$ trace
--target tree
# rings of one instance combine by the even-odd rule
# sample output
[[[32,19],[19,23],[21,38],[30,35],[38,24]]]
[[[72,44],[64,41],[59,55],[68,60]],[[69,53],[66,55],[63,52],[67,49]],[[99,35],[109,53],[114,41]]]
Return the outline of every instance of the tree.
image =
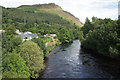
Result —
[[[11,43],[13,43],[14,48],[18,47],[21,43],[22,45],[22,41],[21,36],[17,35],[18,36],[13,36],[12,40],[11,38]]]
[[[15,26],[14,26],[10,24],[8,24],[6,28],[6,32],[8,35],[15,34],[17,33],[15,32],[16,30]]]
[[[93,30],[93,27],[89,19],[87,17],[83,28],[82,29],[85,36],[89,31],[89,30]]]
[[[118,18],[117,24],[118,23],[117,31],[119,39],[120,37],[120,15]]]
[[[45,46],[45,41],[44,43],[43,39],[39,38],[32,39],[32,41],[36,43],[37,43],[37,44],[42,50],[44,54],[44,59],[46,56],[45,56],[48,52],[46,47]]]
[[[56,35],[58,35],[58,39],[63,43],[68,43],[72,41],[69,31],[68,32],[67,28],[61,27],[59,30],[59,34]]]
[[[22,78],[26,78],[24,77],[29,78],[30,74],[29,72],[29,68],[27,67],[25,63],[26,63],[24,59],[22,59],[22,58],[18,53],[17,55],[14,51],[13,53],[9,53],[3,60],[3,66],[2,64],[3,68],[3,76],[6,78],[20,78],[18,77]],[[15,73],[17,75],[18,74],[18,76],[16,76],[15,77]],[[19,76],[19,75],[25,75],[23,76]],[[9,74],[12,76],[7,75]],[[13,74],[10,74],[11,73]]]
[[[17,35],[17,36],[12,34],[10,35],[6,34],[8,33],[3,33],[2,38],[2,48],[5,48],[8,52],[12,52],[13,50],[14,49],[18,47],[22,42],[21,37]]]
[[[28,68],[29,66],[31,77],[34,78],[38,78],[39,76],[39,72],[43,70],[44,69],[43,60],[43,52],[42,51],[37,44],[31,41],[27,41],[25,42],[20,46],[19,53],[26,62],[27,66]]]
[[[118,17],[117,25],[118,24],[117,28],[118,40],[119,38],[117,45],[120,52],[120,14]]]
[[[84,49],[87,49],[95,52],[99,54],[101,54],[110,58],[118,58],[119,54],[120,56],[116,43],[117,45],[118,40],[117,27],[117,22],[116,20],[114,21],[110,19],[101,19],[93,18],[93,20],[92,24],[93,30],[88,30],[90,31],[86,34],[84,34],[84,38],[86,39],[82,40],[82,45]],[[89,27],[85,27],[90,25],[85,25],[84,28],[83,30],[82,28],[83,32],[87,31],[85,29]],[[88,19],[86,24],[90,23],[89,22],[89,21]]]

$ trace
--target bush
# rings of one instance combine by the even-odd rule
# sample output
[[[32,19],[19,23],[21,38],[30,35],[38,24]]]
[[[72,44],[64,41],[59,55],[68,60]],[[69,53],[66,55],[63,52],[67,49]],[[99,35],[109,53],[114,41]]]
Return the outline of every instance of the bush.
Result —
[[[30,74],[29,72],[29,68],[27,67],[25,63],[26,63],[18,53],[17,55],[14,51],[13,53],[9,53],[3,60],[3,66],[2,64],[3,68],[3,75],[5,79],[6,77],[9,78],[29,78]],[[25,76],[20,76],[20,75],[24,75]]]
[[[39,76],[39,72],[44,69],[43,60],[43,52],[42,51],[37,44],[31,41],[27,41],[25,42],[20,46],[19,53],[26,62],[26,63],[30,70],[31,77],[34,78],[38,78]]]
[[[11,71],[5,71],[3,74],[2,78],[27,78],[30,79],[28,77],[23,74],[18,73]]]
[[[119,52],[116,48],[110,47],[109,46],[109,50],[111,58],[115,58],[119,56]]]

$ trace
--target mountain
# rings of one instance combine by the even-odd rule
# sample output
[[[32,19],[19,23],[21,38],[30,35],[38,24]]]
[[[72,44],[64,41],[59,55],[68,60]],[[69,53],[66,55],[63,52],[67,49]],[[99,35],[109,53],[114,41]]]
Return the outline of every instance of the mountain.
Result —
[[[50,4],[43,4],[29,5],[23,5],[17,8],[22,10],[25,11],[30,12],[31,11],[37,13],[41,12],[46,13],[46,12],[49,13],[56,14],[63,18],[64,19],[70,22],[71,22],[76,25],[80,27],[84,26],[83,25],[80,21],[80,20],[70,13],[66,11],[65,11],[59,6],[53,3],[48,3]]]

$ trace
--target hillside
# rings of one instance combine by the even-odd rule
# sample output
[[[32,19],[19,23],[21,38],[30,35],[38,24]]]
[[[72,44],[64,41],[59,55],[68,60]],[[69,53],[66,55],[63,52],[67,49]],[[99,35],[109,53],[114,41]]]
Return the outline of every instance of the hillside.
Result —
[[[52,34],[57,34],[57,35],[61,41],[62,43],[71,42],[72,40],[80,38],[79,35],[81,34],[80,29],[81,28],[71,22],[56,14],[50,13],[45,11],[41,11],[40,9],[47,8],[51,8],[48,10],[51,10],[55,8],[57,11],[57,9],[60,10],[61,8],[56,5],[51,4],[52,6],[45,4],[44,5],[40,5],[28,6],[27,5],[21,6],[17,8],[4,8],[3,6],[3,11],[2,20],[3,22],[2,27],[3,29],[7,29],[9,25],[10,26],[15,27],[15,28],[20,30],[22,32],[30,31],[31,32],[39,34],[37,35]],[[72,14],[68,13],[66,13],[70,15]],[[60,35],[63,34],[62,36]],[[63,37],[64,35],[64,39]]]
[[[22,9],[24,11],[32,11],[36,13],[42,12],[45,13],[47,12],[48,13],[56,14],[63,18],[64,19],[70,22],[71,22],[76,25],[80,27],[84,26],[83,25],[79,20],[79,19],[75,17],[75,16],[68,12],[63,10],[61,7],[53,3],[49,3],[51,4],[45,4],[31,5],[23,5],[19,7],[18,8],[18,9]]]

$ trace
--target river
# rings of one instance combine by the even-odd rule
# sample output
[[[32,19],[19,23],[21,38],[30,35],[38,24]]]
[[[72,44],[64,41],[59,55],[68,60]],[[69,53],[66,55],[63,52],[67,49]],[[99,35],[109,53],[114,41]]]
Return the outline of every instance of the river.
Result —
[[[90,54],[82,53],[80,45],[81,45],[80,41],[78,40],[74,40],[73,43],[69,44],[61,45],[53,49],[50,54],[48,60],[46,64],[46,68],[43,74],[42,78],[111,78],[112,76],[107,72],[100,67],[96,61],[96,59],[92,56]]]

